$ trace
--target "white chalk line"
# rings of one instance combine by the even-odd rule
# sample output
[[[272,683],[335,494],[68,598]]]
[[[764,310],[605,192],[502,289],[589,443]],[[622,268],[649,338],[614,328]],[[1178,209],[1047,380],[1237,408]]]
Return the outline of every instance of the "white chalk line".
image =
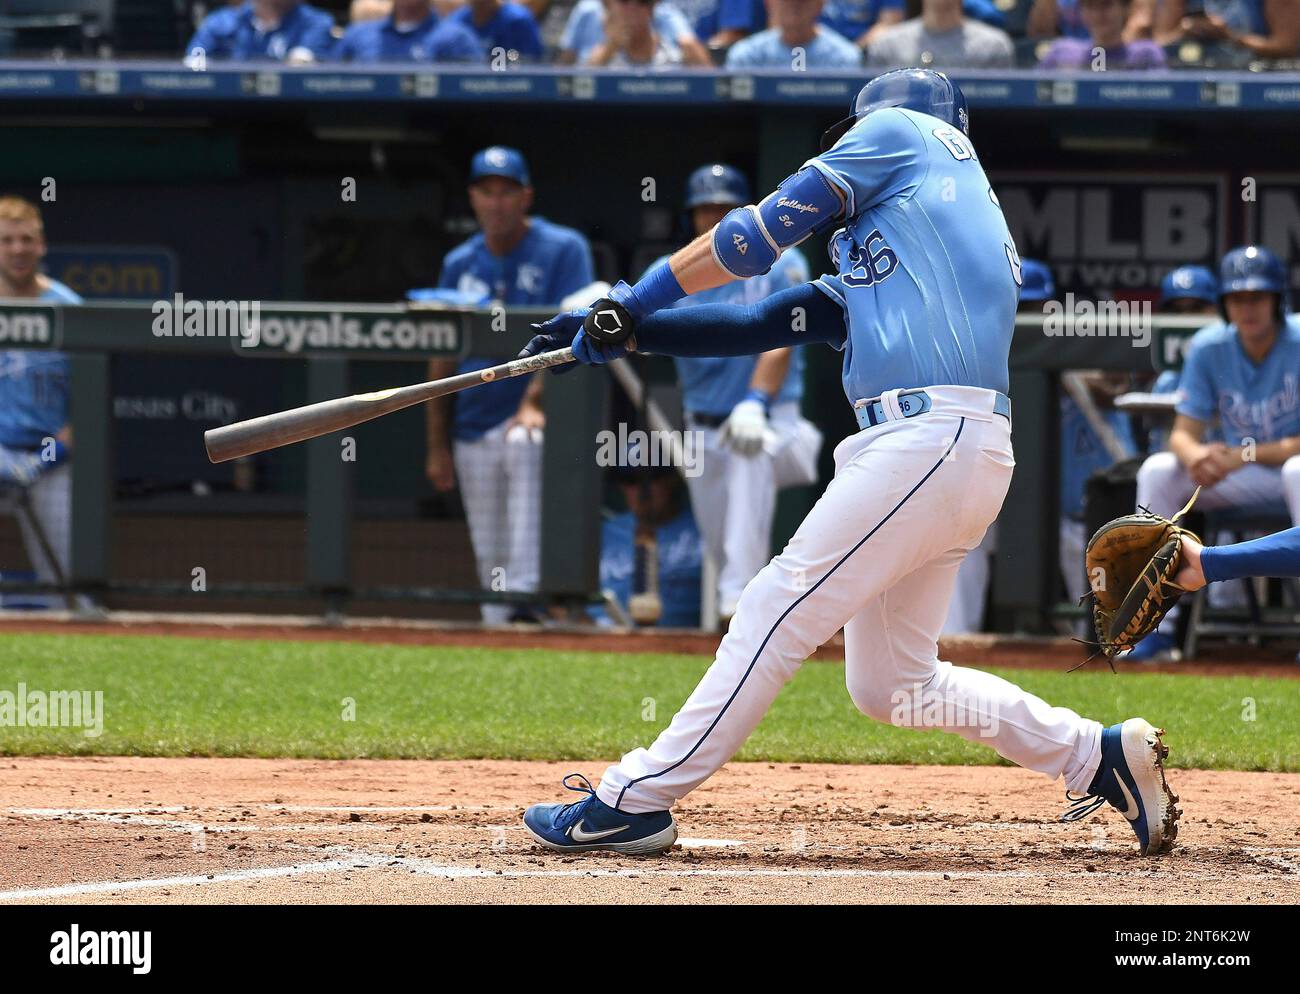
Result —
[[[269,810],[281,810],[293,812],[370,812],[383,813],[430,812],[499,811],[521,811],[521,805],[432,805],[398,806],[344,805],[289,805],[268,803],[259,806]]]
[[[83,811],[73,814],[43,813],[31,809],[12,813],[49,821],[89,821],[190,834],[240,834],[258,832],[300,833],[313,832],[390,831],[398,825],[358,822],[336,823],[300,823],[277,825],[218,824],[127,814],[110,814]]]
[[[18,901],[60,897],[73,897],[176,886],[196,886],[214,883],[236,882],[294,876],[312,873],[326,873],[349,869],[366,869],[373,865],[385,865],[389,860],[380,861],[357,853],[356,857],[276,867],[258,868],[205,875],[189,875],[160,878],[71,884],[53,887],[0,891],[0,901]],[[366,865],[356,865],[364,859]]]
[[[571,879],[575,878],[652,879],[706,878],[711,879],[869,879],[963,881],[997,879],[1062,880],[1060,870],[937,870],[798,868],[698,868],[633,867],[569,869],[495,869],[447,864],[417,857],[377,854],[333,845],[323,851],[343,854],[340,858],[274,867],[258,868],[199,875],[195,874],[145,879],[94,882],[50,887],[0,891],[0,901],[23,901],[225,883],[235,883],[349,870],[392,869],[443,879]],[[1071,873],[1070,878],[1132,878],[1132,870]],[[1227,879],[1221,874],[1182,873],[1182,879],[1213,880]]]

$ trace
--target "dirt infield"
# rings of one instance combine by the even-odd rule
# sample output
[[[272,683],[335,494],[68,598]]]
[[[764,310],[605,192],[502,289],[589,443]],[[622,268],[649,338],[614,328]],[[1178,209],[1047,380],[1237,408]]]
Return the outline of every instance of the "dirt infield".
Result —
[[[692,794],[677,812],[682,842],[666,856],[640,860],[606,854],[564,857],[537,850],[518,822],[528,802],[565,799],[557,781],[574,768],[597,776],[605,762],[567,765],[517,762],[315,761],[228,759],[12,758],[0,760],[0,903],[319,903],[324,902],[523,903],[575,901],[621,903],[1033,903],[1300,903],[1300,775],[1173,770],[1170,780],[1186,811],[1174,854],[1150,861],[1137,856],[1129,827],[1111,810],[1079,825],[1061,825],[1062,788],[1034,774],[1011,768],[891,767],[733,764]]]

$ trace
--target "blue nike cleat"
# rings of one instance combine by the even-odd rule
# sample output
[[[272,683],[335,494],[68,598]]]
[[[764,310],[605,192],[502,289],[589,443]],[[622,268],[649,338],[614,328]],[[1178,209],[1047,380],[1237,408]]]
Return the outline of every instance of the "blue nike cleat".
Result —
[[[1182,813],[1177,807],[1178,798],[1168,787],[1164,774],[1163,762],[1169,751],[1161,740],[1163,729],[1156,729],[1142,718],[1133,718],[1102,730],[1101,762],[1087,794],[1077,798],[1066,792],[1071,806],[1062,817],[1063,821],[1073,822],[1084,818],[1107,802],[1125,815],[1137,836],[1142,854],[1148,856],[1166,853],[1172,849],[1177,833],[1177,822]]]
[[[669,811],[634,814],[621,812],[600,800],[586,777],[579,774],[568,774],[563,781],[565,788],[588,795],[581,800],[566,804],[537,804],[528,808],[523,817],[524,826],[537,842],[548,849],[560,852],[579,852],[607,850],[634,855],[648,855],[661,853],[671,848],[677,838],[677,828]],[[578,782],[578,786],[570,785],[571,778]]]

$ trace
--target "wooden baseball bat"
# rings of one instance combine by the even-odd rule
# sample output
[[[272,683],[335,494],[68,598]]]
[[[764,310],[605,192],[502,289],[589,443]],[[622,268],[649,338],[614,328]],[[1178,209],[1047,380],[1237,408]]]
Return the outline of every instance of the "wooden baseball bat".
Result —
[[[329,400],[246,420],[205,431],[204,440],[210,462],[219,463],[328,434],[429,400],[493,381],[527,374],[574,361],[572,349],[565,348],[511,361],[492,367],[414,385]]]

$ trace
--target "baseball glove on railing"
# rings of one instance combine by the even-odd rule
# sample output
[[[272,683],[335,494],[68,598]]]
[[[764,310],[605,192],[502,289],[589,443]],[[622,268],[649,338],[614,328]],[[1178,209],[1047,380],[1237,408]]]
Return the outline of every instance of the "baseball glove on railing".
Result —
[[[1092,592],[1093,620],[1098,641],[1084,643],[1098,650],[1071,670],[1079,668],[1100,654],[1104,656],[1114,672],[1113,657],[1132,648],[1155,629],[1185,590],[1174,582],[1182,561],[1181,536],[1187,534],[1200,541],[1194,534],[1178,526],[1177,522],[1190,510],[1200,491],[1199,486],[1182,510],[1168,520],[1145,509],[1109,521],[1094,534],[1086,547],[1085,564]]]

